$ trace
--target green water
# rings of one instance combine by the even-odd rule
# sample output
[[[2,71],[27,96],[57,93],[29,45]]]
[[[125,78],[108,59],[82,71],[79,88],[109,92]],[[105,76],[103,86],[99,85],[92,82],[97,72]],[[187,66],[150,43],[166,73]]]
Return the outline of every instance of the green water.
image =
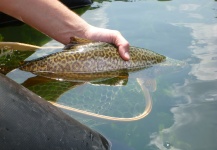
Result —
[[[152,99],[152,108],[150,113],[144,118],[140,120],[131,122],[125,122],[107,121],[73,113],[69,111],[66,112],[77,119],[105,135],[113,144],[112,150],[118,150],[122,149],[131,150],[164,150],[168,149],[195,150],[217,150],[217,122],[216,118],[217,114],[217,45],[217,3],[213,0],[176,0],[168,1],[135,0],[131,1],[97,1],[81,16],[87,21],[93,25],[101,27],[119,30],[130,43],[132,45],[147,48],[171,58],[186,62],[189,66],[184,68],[155,74],[155,70],[151,70],[150,75],[147,70],[130,75],[127,83],[130,83],[137,78],[143,78],[147,81],[156,81],[156,85],[148,88]],[[1,39],[8,41],[17,41],[36,44],[43,44],[51,39],[44,36],[25,25],[14,27],[5,27],[0,29]],[[107,105],[106,112],[107,115],[110,109],[112,113],[116,113],[123,112],[127,112],[126,108],[122,109],[121,105],[124,105],[124,99],[127,103],[130,111],[133,106],[140,111],[138,105],[139,101],[133,102],[137,97],[140,100],[141,95],[130,95],[131,85],[127,84],[125,94],[121,93],[118,97],[121,102],[112,105]],[[81,93],[86,87],[91,85],[80,86],[76,89],[77,83],[54,83],[50,81],[50,84],[41,85],[39,92],[44,91],[49,86],[58,84],[59,87],[64,87],[63,91],[68,89],[69,92],[73,88]],[[7,74],[20,83],[22,83],[28,87],[30,83],[25,80],[23,76],[29,76],[21,73],[16,75]],[[33,57],[38,57],[44,55],[45,51],[39,51]],[[86,103],[92,106],[89,109],[100,110],[100,114],[105,106],[95,109],[93,105]],[[108,92],[103,95],[112,98],[113,92]],[[67,93],[65,93],[58,97],[60,102]],[[52,41],[49,45],[60,45],[56,41]],[[46,99],[57,99],[52,94]],[[29,29],[35,37],[28,35]],[[100,88],[100,85],[95,85],[94,88]],[[51,90],[56,91],[58,87]],[[109,100],[104,103],[109,104]],[[33,80],[29,82],[38,82]],[[87,97],[92,95],[89,93]],[[115,99],[116,103],[119,100]]]

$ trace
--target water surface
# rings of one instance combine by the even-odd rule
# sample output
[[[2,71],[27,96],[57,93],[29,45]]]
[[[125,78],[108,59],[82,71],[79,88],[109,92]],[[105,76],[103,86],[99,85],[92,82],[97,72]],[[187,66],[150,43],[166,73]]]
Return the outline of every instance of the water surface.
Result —
[[[82,15],[84,19],[93,25],[100,27],[119,30],[130,43],[132,45],[147,48],[164,55],[187,63],[188,67],[176,70],[172,70],[156,73],[152,70],[149,76],[146,69],[142,74],[130,75],[129,84],[138,77],[145,79],[147,81],[155,81],[154,89],[149,87],[149,94],[151,95],[152,105],[151,112],[144,118],[140,120],[129,122],[106,121],[102,119],[75,114],[69,111],[66,112],[105,135],[113,144],[113,150],[125,149],[144,150],[170,149],[193,150],[213,150],[217,149],[217,122],[216,118],[217,114],[217,50],[217,3],[213,0],[183,0],[161,1],[147,1],[149,0],[139,1],[99,1],[94,3],[91,8]],[[134,102],[134,98],[141,100],[142,96],[135,97],[136,94],[129,96],[128,93],[132,88],[127,84],[125,93],[119,96],[116,102],[121,98],[121,103],[117,103],[109,109],[107,108],[107,113],[111,112],[118,116],[118,112],[127,112],[126,108],[119,110],[127,101],[129,105],[128,107],[135,105],[136,110],[141,109],[138,105],[139,101]],[[38,57],[44,55],[44,51],[39,51],[33,57]],[[64,84],[65,90],[75,86],[74,84]],[[18,77],[12,77],[19,82],[24,83],[23,79],[19,79],[22,74]],[[106,96],[111,98],[113,96],[112,92],[107,92]],[[86,88],[82,87],[75,89],[79,92]],[[96,110],[103,111],[104,105],[102,107]],[[60,45],[55,40],[52,44]],[[37,38],[34,43],[40,43]],[[62,101],[60,95],[59,101]],[[130,115],[125,113],[126,116]]]
[[[101,8],[88,11],[82,17],[94,25],[118,30],[130,41],[131,45],[148,48],[170,57],[187,62],[191,67],[176,73],[170,73],[158,77],[157,84],[158,86],[156,91],[152,93],[153,101],[152,111],[147,117],[139,121],[128,123],[111,123],[98,128],[106,135],[112,139],[117,139],[122,143],[124,143],[137,150],[146,149],[173,149],[194,150],[217,149],[217,143],[215,142],[217,138],[217,122],[215,118],[217,114],[217,70],[216,66],[217,62],[217,18],[217,5],[215,1],[208,0],[194,1],[196,0],[185,1],[176,0],[172,1],[133,1],[129,2],[117,1],[98,3],[94,3]]]

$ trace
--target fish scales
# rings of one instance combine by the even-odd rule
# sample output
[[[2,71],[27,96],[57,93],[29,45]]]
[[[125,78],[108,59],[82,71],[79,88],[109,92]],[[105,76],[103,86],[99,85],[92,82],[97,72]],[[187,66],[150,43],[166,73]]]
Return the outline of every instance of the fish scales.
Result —
[[[68,50],[64,50],[60,52],[49,55],[42,58],[30,61],[25,63],[20,69],[36,73],[37,72],[49,72],[56,73],[60,72],[65,73],[63,72],[84,73],[96,73],[108,71],[114,71],[126,69],[128,70],[144,68],[152,66],[154,64],[160,63],[166,60],[166,57],[164,56],[149,50],[135,47],[131,47],[129,52],[131,57],[129,61],[126,61],[121,58],[116,47],[111,44],[106,43],[102,42],[95,42],[91,43],[77,45]]]

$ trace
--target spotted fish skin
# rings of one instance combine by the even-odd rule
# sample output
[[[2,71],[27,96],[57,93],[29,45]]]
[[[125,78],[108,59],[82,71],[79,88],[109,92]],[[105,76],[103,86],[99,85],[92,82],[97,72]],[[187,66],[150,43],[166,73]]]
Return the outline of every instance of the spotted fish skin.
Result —
[[[83,44],[85,43],[80,44],[78,43],[70,47],[70,49],[66,50],[46,56],[45,57],[30,61],[25,63],[25,64],[19,68],[23,70],[35,73],[39,72],[66,73],[70,72],[71,73],[96,73],[112,71],[125,70],[130,70],[144,68],[149,67],[155,64],[160,63],[166,60],[166,57],[164,56],[149,50],[135,47],[130,47],[130,60],[128,61],[123,60],[120,56],[117,49],[114,45],[102,42],[92,42]]]

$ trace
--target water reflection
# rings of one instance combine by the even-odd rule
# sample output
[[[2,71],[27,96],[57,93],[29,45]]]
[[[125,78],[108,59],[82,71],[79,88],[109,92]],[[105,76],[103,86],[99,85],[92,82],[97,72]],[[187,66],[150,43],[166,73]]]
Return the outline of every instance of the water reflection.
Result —
[[[216,44],[217,40],[217,24],[203,24],[197,23],[199,24],[184,24],[182,25],[193,30],[191,34],[193,38],[192,43],[192,45],[190,47],[193,53],[193,56],[199,59],[201,63],[192,65],[192,71],[189,73],[194,76],[199,80],[207,80],[205,81],[212,80],[216,80],[217,78],[217,70],[216,66],[217,62],[217,50],[216,52],[217,46]]]
[[[151,75],[147,77],[136,75],[136,77],[142,77],[146,79],[146,86],[152,98],[153,107],[151,113],[145,118],[138,121],[127,123],[107,122],[105,124],[100,120],[93,118],[88,120],[88,124],[95,124],[95,129],[101,132],[109,138],[139,150],[140,149],[217,149],[216,143],[217,135],[215,131],[217,126],[216,117],[217,98],[216,89],[217,72],[215,64],[217,64],[216,45],[217,41],[216,32],[216,5],[213,0],[189,1],[175,1],[162,2],[154,1],[136,1],[133,3],[127,3],[119,1],[101,1],[95,3],[89,11],[82,16],[87,21],[96,26],[117,29],[134,45],[151,49],[173,58],[186,61],[191,65],[190,71],[186,70],[173,74],[172,71],[167,71],[169,75],[165,77],[154,76],[154,80],[150,79]],[[42,84],[40,91],[46,93],[48,89],[55,91],[65,88],[65,91],[69,91],[74,85],[67,84],[59,85],[52,89],[52,84]],[[48,95],[48,99],[56,99],[64,96],[63,92],[55,94]],[[78,86],[82,87],[77,89],[77,94],[92,85]],[[84,115],[79,120],[85,122]],[[75,93],[68,94],[71,99]],[[148,87],[150,82],[153,85],[158,85]],[[104,109],[103,107],[98,109],[100,112]],[[36,56],[40,57],[43,51]],[[37,79],[34,83],[40,83]],[[126,88],[129,91],[131,87]]]
[[[179,94],[173,96],[182,96],[189,102],[185,104],[181,104],[177,107],[172,108],[171,111],[174,115],[174,123],[171,127],[163,129],[158,134],[156,133],[152,134],[150,138],[152,139],[150,143],[156,145],[158,148],[163,149],[165,148],[163,144],[167,142],[170,143],[172,148],[175,149],[216,149],[217,145],[216,142],[214,142],[217,137],[217,135],[215,131],[216,129],[217,122],[215,118],[217,111],[216,109],[217,105],[216,100],[217,102],[217,96],[216,92],[217,86],[217,81],[213,82],[207,81],[209,82],[197,82],[187,81],[184,85],[176,88],[174,92]]]
[[[156,77],[161,75],[169,70],[177,71],[179,67],[180,68],[185,67],[182,62],[168,58],[165,62],[164,62],[142,70],[140,72],[138,69],[136,73],[134,69],[134,71],[131,75],[129,82],[127,77],[129,76],[127,71],[120,70],[112,72],[86,73],[75,73],[65,72],[56,74],[51,72],[49,74],[45,72],[44,78],[43,75],[43,71],[39,76],[35,76],[29,77],[26,81],[18,77],[17,75],[23,76],[27,73],[17,69],[7,74],[11,78],[18,79],[20,80],[16,82],[23,81],[23,85],[31,90],[40,96],[49,101],[55,101],[54,105],[61,108],[71,111],[95,117],[109,120],[124,121],[134,121],[142,119],[147,116],[150,112],[152,108],[152,99],[149,91],[153,92],[157,90],[157,83],[155,79]]]
[[[60,81],[42,77],[40,76],[34,76],[25,80],[18,78],[19,73],[22,76],[26,74],[18,69],[6,75],[12,78],[18,79],[24,82],[21,84],[47,100],[52,101],[54,105],[58,107],[68,111],[68,114],[74,112],[86,115],[103,119],[122,121],[133,121],[141,119],[148,115],[150,113],[152,106],[152,100],[151,96],[149,92],[149,87],[151,90],[156,89],[156,82],[150,83],[149,79],[141,78],[134,79],[132,78],[128,81],[128,73],[117,75],[119,74],[111,74],[110,73],[108,77],[104,72],[105,78],[99,75],[98,80],[95,76],[93,79],[85,76],[80,75],[77,78],[70,81]],[[125,96],[127,92],[128,96]]]
[[[193,59],[191,61],[192,65],[192,69],[189,73],[190,77],[186,79],[184,84],[180,86],[176,85],[173,91],[173,97],[181,97],[187,101],[188,103],[180,104],[176,107],[171,108],[171,112],[173,113],[174,117],[174,121],[173,125],[168,128],[163,129],[158,133],[153,133],[150,138],[151,138],[150,145],[154,145],[161,149],[169,148],[176,149],[216,149],[217,147],[215,140],[217,137],[216,131],[217,127],[217,123],[216,119],[214,119],[217,113],[216,106],[217,108],[217,95],[216,91],[217,87],[217,70],[216,66],[217,62],[217,51],[216,53],[217,45],[216,47],[217,37],[216,35],[217,31],[217,23],[211,23],[209,24],[205,23],[177,23],[176,26],[181,27],[189,28],[191,30],[190,34],[192,37],[191,45],[188,48],[192,51],[192,55]],[[196,5],[191,4],[189,5],[182,5],[181,10],[185,11],[189,11],[188,17],[194,18],[199,20],[206,18],[203,15],[189,12],[198,10],[202,6]]]

